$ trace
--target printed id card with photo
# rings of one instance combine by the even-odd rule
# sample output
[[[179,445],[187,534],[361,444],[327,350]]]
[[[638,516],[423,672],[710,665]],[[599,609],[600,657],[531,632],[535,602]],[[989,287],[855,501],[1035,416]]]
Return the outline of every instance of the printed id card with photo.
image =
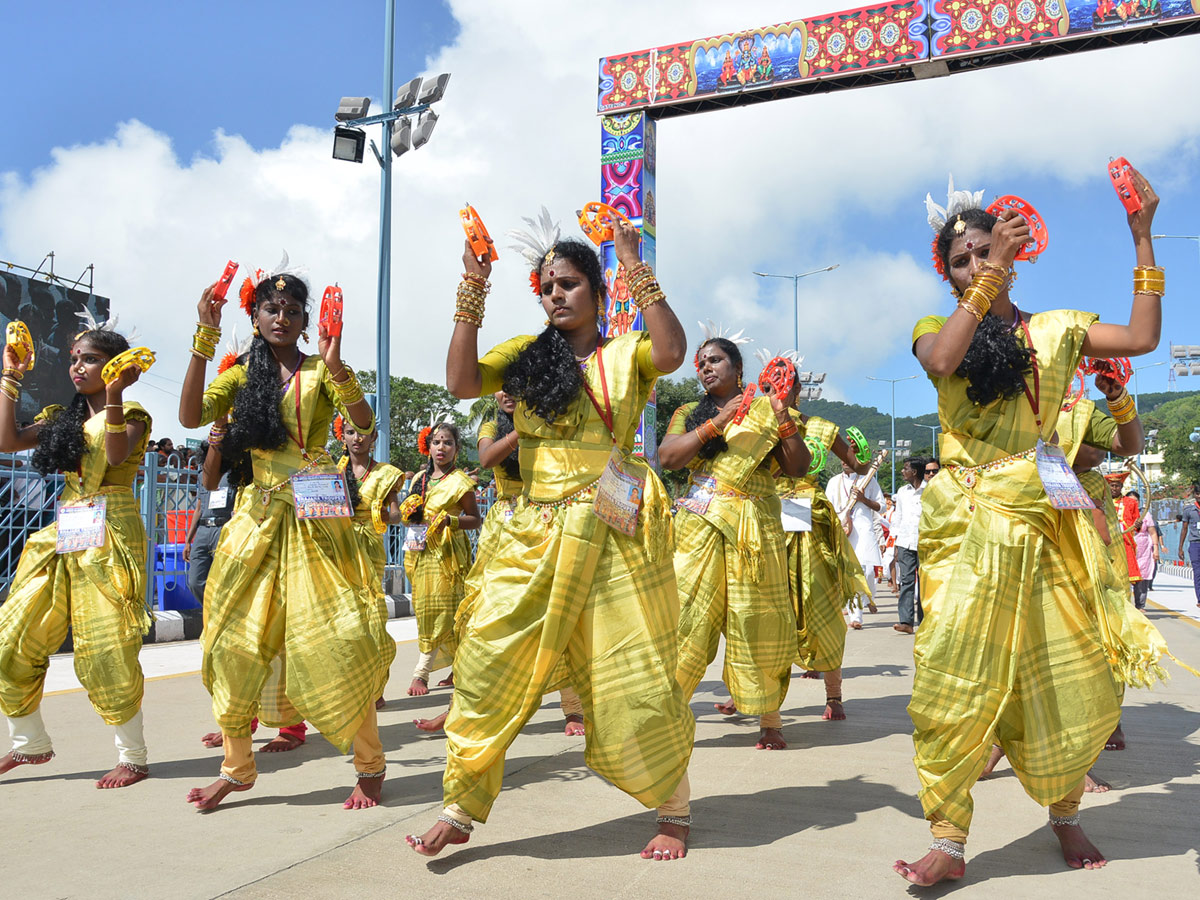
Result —
[[[593,507],[594,514],[611,527],[629,536],[635,536],[639,512],[645,488],[645,479],[639,474],[635,474],[618,448],[614,446],[604,470],[598,482]]]
[[[685,496],[677,500],[677,505],[699,515],[703,515],[707,510],[714,496],[717,485],[716,480],[713,476],[705,474],[695,474],[692,478],[689,488]]]
[[[1039,438],[1036,449],[1036,464],[1039,476],[1052,506],[1057,509],[1093,509],[1095,505],[1072,469],[1061,447],[1046,443]]]
[[[58,507],[56,519],[57,530],[56,553],[61,554],[105,546],[106,538],[106,497],[102,495],[89,500],[73,503],[62,504]]]
[[[409,551],[421,551],[426,549],[426,545],[428,526],[424,524],[408,526],[405,531],[404,546],[404,550]]]
[[[291,477],[293,496],[297,517],[301,519],[320,518],[350,518],[353,514],[344,476],[340,473],[313,473],[311,474],[298,474]]]

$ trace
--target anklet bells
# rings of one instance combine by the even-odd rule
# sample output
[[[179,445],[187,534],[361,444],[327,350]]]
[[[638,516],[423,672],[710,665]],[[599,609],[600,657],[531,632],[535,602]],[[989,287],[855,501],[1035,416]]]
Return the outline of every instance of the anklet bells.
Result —
[[[935,839],[930,845],[929,849],[941,852],[955,859],[960,860],[965,859],[965,844],[956,842],[946,838]]]

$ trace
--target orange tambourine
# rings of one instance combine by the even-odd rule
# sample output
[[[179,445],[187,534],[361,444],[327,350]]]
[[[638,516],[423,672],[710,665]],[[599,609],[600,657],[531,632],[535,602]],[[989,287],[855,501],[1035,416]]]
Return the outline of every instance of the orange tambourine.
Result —
[[[585,236],[598,246],[604,242],[613,240],[613,223],[619,219],[630,224],[630,219],[623,212],[601,202],[588,202],[578,214],[579,224]]]
[[[990,214],[998,216],[1006,209],[1013,209],[1026,221],[1030,229],[1031,239],[1016,254],[1014,259],[1035,262],[1037,258],[1046,248],[1048,241],[1048,231],[1044,221],[1038,212],[1026,201],[1014,195],[1006,195],[996,199],[986,210]]]
[[[462,226],[473,252],[477,258],[487,257],[492,261],[498,260],[498,254],[494,246],[490,241],[490,236],[485,226],[474,207],[467,203],[464,208],[460,210],[460,215]]]
[[[741,400],[733,418],[731,423],[737,425],[742,423],[747,415],[756,392],[757,384],[752,382],[746,386]]]

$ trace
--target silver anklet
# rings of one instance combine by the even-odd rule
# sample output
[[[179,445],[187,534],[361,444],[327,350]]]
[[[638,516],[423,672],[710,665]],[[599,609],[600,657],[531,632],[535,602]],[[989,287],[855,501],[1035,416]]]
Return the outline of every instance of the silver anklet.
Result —
[[[946,838],[940,838],[933,841],[928,849],[941,852],[957,860],[965,860],[965,843],[956,842]]]
[[[56,755],[52,750],[45,753],[33,754],[28,754],[15,750],[10,753],[11,758],[15,763],[28,764],[37,764],[49,761]]]
[[[227,782],[236,787],[247,786],[248,782],[238,780],[222,772],[219,775],[219,779]]]
[[[1053,826],[1078,826],[1080,823],[1080,815],[1077,813],[1069,817],[1062,817],[1049,814],[1049,823]]]
[[[442,822],[451,826],[451,827],[464,834],[469,834],[473,832],[474,828],[473,823],[463,823],[455,819],[447,814],[443,813],[438,815],[436,821]]]
[[[355,773],[358,779],[369,779],[378,778],[382,779],[386,773],[386,768],[376,773],[360,772]]]
[[[147,776],[150,771],[149,767],[145,765],[140,765],[124,761],[120,761],[117,767],[122,767],[138,775]]]
[[[656,824],[669,824],[684,827],[690,827],[692,821],[690,815],[682,817],[665,815],[656,817]]]

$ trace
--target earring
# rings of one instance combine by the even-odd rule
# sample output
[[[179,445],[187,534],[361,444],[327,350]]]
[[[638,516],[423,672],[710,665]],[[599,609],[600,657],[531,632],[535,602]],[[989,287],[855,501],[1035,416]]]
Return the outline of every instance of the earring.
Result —
[[[261,335],[257,324],[256,322],[253,326],[253,333],[256,337]]]
[[[301,334],[302,339],[307,345],[309,342],[309,335],[305,329]]]

